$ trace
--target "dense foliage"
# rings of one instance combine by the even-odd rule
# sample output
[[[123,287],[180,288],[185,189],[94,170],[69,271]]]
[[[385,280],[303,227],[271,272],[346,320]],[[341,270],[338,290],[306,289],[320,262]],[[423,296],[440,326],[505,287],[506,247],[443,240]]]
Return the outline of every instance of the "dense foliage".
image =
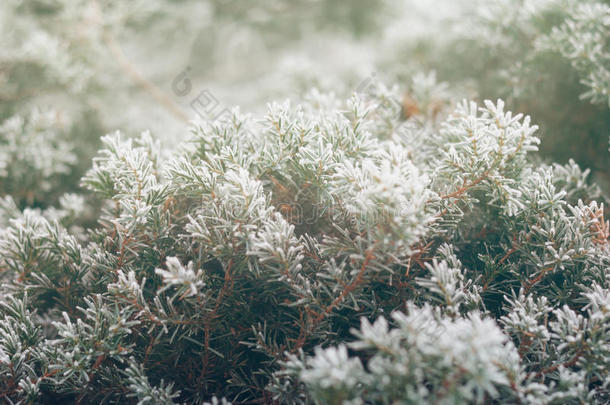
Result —
[[[395,39],[363,7],[341,8],[331,1],[298,1],[284,21],[271,18],[288,3],[260,7],[258,18],[237,2],[212,1],[200,10],[189,1],[162,0],[123,6],[114,1],[11,0],[1,4],[0,101],[0,398],[7,403],[212,403],[350,404],[491,403],[557,404],[610,403],[610,221],[605,210],[610,173],[608,139],[610,96],[608,4],[598,1],[553,0],[505,2],[461,8],[439,40]],[[354,72],[337,71],[337,93],[313,88],[292,101],[268,104],[266,113],[248,115],[235,108],[218,120],[193,122],[178,144],[168,150],[168,140],[145,131],[135,138],[117,130],[96,140],[99,132],[124,123],[128,131],[154,125],[157,109],[136,115],[116,113],[124,99],[136,104],[147,95],[180,123],[189,114],[133,66],[117,44],[131,32],[172,32],[171,20],[190,28],[200,14],[212,15],[211,28],[243,20],[243,29],[261,33],[262,43],[280,50],[301,43],[301,32],[331,32],[334,22],[359,41],[380,40],[376,65],[399,84],[389,88],[373,75],[359,82]],[[298,88],[304,77],[295,72],[289,81]],[[131,77],[112,78],[123,68]],[[134,96],[128,80],[134,80],[139,89]],[[413,73],[422,67],[438,73]],[[105,65],[118,60],[118,71]]]

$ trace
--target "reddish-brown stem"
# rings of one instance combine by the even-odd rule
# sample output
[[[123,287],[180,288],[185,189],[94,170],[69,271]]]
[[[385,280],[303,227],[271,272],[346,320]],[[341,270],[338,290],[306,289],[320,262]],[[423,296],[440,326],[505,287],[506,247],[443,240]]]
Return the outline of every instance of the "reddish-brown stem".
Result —
[[[206,318],[204,328],[204,356],[202,362],[202,367],[200,375],[202,379],[208,370],[210,346],[211,323],[217,316],[217,312],[222,302],[225,295],[232,289],[234,282],[231,272],[233,265],[233,259],[230,259],[225,272],[223,287],[216,298],[215,304],[212,310]]]

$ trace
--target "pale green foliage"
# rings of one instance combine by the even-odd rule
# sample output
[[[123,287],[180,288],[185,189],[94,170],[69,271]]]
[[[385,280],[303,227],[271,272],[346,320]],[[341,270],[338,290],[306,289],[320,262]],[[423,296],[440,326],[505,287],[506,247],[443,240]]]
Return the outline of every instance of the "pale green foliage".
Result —
[[[158,387],[151,385],[141,366],[136,363],[130,363],[129,367],[126,369],[125,374],[130,384],[129,388],[132,392],[131,397],[137,397],[138,401],[138,405],[156,404],[160,405],[165,404],[172,403],[175,398],[179,396],[179,392],[174,392],[172,389],[172,384],[165,385],[162,380]]]
[[[610,108],[610,71],[608,67],[610,63],[610,54],[608,49],[610,34],[610,5],[594,2],[590,4],[584,3],[572,2],[569,7],[569,15],[561,25],[554,27],[549,35],[540,39],[540,46],[549,48],[557,51],[570,62],[582,78],[581,82],[590,89],[580,96],[585,99],[589,99],[594,103],[607,103]]]
[[[389,32],[379,33],[382,55],[371,58],[409,72],[432,66],[439,72],[414,74],[402,85],[386,86],[375,76],[354,84],[354,69],[337,88],[346,98],[312,88],[299,100],[269,103],[265,114],[247,115],[234,108],[219,120],[193,123],[189,139],[169,149],[149,131],[131,138],[129,128],[149,126],[159,134],[154,108],[141,116],[122,109],[124,104],[146,110],[119,71],[134,76],[134,66],[119,55],[135,43],[118,41],[137,31],[144,37],[157,29],[158,46],[180,21],[185,31],[204,18],[209,29],[221,29],[212,42],[261,32],[261,48],[287,50],[308,40],[313,27],[334,27],[339,19],[353,35],[377,32],[367,7],[349,13],[335,2],[301,0],[280,19],[273,18],[289,4],[283,1],[252,9],[235,2],[148,1],[144,2],[39,0],[2,2],[0,72],[2,107],[0,140],[0,398],[13,403],[188,403],[217,405],[235,403],[334,404],[397,403],[522,403],[526,404],[607,403],[610,399],[610,234],[603,191],[590,179],[608,172],[600,164],[592,170],[566,158],[564,163],[541,162],[537,154],[557,128],[569,134],[572,121],[597,140],[603,131],[602,162],[607,162],[605,122],[607,94],[607,6],[600,2],[564,0],[479,2],[460,10],[447,26],[454,30],[412,54],[397,51],[417,47],[409,38],[388,46]],[[112,115],[129,122],[123,129],[101,138],[102,146],[77,188],[74,179],[82,168],[80,134],[96,130],[84,111],[94,106],[107,126]],[[179,117],[182,111],[153,89],[154,98]],[[169,72],[151,63],[149,74],[162,82]],[[66,114],[30,108],[50,101]],[[455,101],[476,93],[498,100]],[[510,111],[522,101],[531,117]],[[231,57],[212,52],[198,56],[213,60]],[[413,54],[418,61],[403,67],[398,61]],[[139,77],[141,91],[156,85]],[[259,98],[274,93],[261,83]],[[244,24],[225,24],[237,15]],[[541,85],[566,82],[566,88]]]
[[[84,400],[134,399],[141,403],[180,401],[203,403],[218,393],[237,403],[254,398],[292,403],[443,402],[517,401],[539,403],[580,399],[602,403],[607,394],[607,315],[609,249],[599,190],[587,183],[587,174],[573,162],[565,166],[535,165],[527,159],[539,142],[528,117],[505,111],[503,102],[461,103],[448,117],[405,123],[381,86],[377,92],[355,96],[345,103],[315,92],[304,105],[274,104],[260,123],[234,110],[229,120],[194,126],[192,140],[168,158],[161,155],[161,146],[147,133],[134,140],[115,134],[102,138],[105,145],[82,183],[106,202],[96,229],[87,235],[69,222],[83,202],[67,194],[58,209],[21,211],[7,198],[1,208],[14,219],[2,223],[0,246],[11,301],[28,291],[28,304],[20,311],[36,306],[38,314],[18,329],[8,329],[4,352],[24,357],[22,347],[29,347],[28,367],[16,376],[11,398],[59,396]],[[26,329],[36,331],[30,347],[23,343]],[[16,368],[18,358],[2,358]]]
[[[453,93],[468,94],[472,97],[505,99],[509,109],[529,112],[542,128],[538,135],[544,141],[541,146],[542,155],[552,160],[565,163],[572,159],[582,166],[590,168],[595,179],[607,193],[609,185],[606,173],[608,169],[606,149],[610,118],[609,48],[610,42],[608,3],[600,0],[526,0],[474,1],[458,1],[436,2],[433,8],[439,12],[424,12],[423,2],[411,1],[399,6],[398,18],[389,27],[380,48],[385,50],[378,59],[383,71],[389,71],[406,83],[420,70],[436,70],[438,79],[450,82]],[[418,30],[405,30],[405,26],[417,26],[417,23],[425,25]],[[407,102],[410,94],[416,94],[416,88],[407,88]],[[409,110],[416,110],[409,101]]]
[[[178,286],[186,287],[185,295],[196,295],[199,287],[203,286],[202,276],[202,272],[200,269],[196,274],[192,267],[193,266],[191,261],[186,269],[181,264],[176,257],[167,257],[167,264],[168,270],[156,269],[155,273],[161,276],[164,284],[166,284],[165,289],[175,285]]]
[[[404,403],[437,403],[482,402],[483,398],[497,398],[518,395],[509,391],[518,389],[520,369],[518,351],[492,320],[485,320],[475,313],[466,318],[454,320],[442,316],[427,306],[422,308],[410,306],[408,315],[398,312],[392,314],[397,328],[390,329],[388,323],[383,317],[371,324],[364,318],[360,330],[353,331],[357,339],[349,345],[355,350],[374,354],[368,359],[366,370],[358,360],[348,358],[345,346],[316,351],[316,355],[304,364],[300,376],[315,401],[322,403],[367,403],[391,403],[398,400]]]
[[[9,118],[0,124],[0,195],[9,194],[21,201],[25,201],[31,204],[42,199],[44,194],[49,192],[61,182],[62,176],[69,173],[76,160],[72,145],[68,142],[63,133],[61,117],[58,112],[51,110],[46,111],[34,110],[26,117],[18,115]]]

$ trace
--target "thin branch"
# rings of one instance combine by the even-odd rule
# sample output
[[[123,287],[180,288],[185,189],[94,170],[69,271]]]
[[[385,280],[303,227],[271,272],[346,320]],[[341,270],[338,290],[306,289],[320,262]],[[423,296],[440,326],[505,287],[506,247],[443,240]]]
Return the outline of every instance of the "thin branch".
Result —
[[[112,55],[117,61],[122,70],[129,76],[142,88],[152,95],[153,98],[161,104],[164,108],[181,121],[185,122],[189,122],[189,117],[162,91],[155,85],[143,76],[139,70],[134,66],[124,54],[120,46],[112,35],[102,27],[102,33],[103,41],[110,51]],[[101,8],[97,0],[93,0],[93,4],[95,8],[97,16],[101,22],[102,13]]]

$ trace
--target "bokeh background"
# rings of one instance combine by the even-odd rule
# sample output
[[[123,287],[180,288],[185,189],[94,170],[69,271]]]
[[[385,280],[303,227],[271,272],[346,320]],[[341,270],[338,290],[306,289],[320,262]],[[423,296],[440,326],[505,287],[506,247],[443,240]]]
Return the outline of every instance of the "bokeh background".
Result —
[[[79,179],[89,166],[103,134],[119,129],[131,137],[148,130],[170,151],[188,136],[191,121],[214,119],[225,110],[239,105],[241,111],[264,115],[267,103],[287,99],[296,104],[312,90],[347,96],[369,81],[399,87],[405,114],[430,113],[436,98],[446,100],[504,98],[512,110],[529,114],[540,127],[541,146],[540,159],[564,163],[571,159],[592,171],[592,177],[607,193],[610,188],[610,162],[608,148],[610,129],[610,17],[606,1],[546,0],[443,0],[431,1],[347,0],[278,0],[272,1],[206,0],[3,0],[0,4],[0,195],[11,194],[21,206],[55,206],[66,192],[80,192]]]

